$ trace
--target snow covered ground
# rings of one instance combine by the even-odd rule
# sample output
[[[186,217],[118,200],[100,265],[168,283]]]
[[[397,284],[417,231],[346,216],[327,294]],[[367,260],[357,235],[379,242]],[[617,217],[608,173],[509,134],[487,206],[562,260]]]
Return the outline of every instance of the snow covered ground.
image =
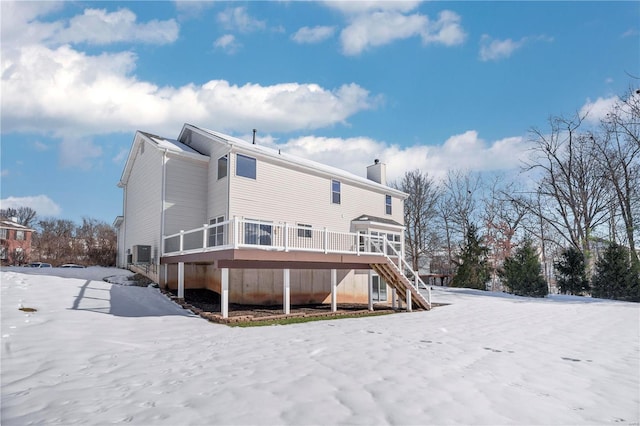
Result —
[[[284,326],[236,328],[210,323],[179,308],[156,289],[111,284],[101,280],[105,276],[128,276],[127,271],[101,268],[69,269],[5,268],[0,272],[2,307],[1,419],[2,425],[47,424],[101,424],[126,422],[139,425],[267,424],[364,424],[640,424],[640,304],[558,296],[538,300],[459,289],[433,289],[434,302],[451,303],[428,312],[403,313],[385,316],[324,321]],[[22,312],[18,307],[38,309],[34,312]]]

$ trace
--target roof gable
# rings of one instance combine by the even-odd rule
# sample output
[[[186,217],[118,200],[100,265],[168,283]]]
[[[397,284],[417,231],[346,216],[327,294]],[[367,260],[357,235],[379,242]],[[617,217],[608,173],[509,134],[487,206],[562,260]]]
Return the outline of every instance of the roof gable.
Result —
[[[140,146],[144,144],[162,152],[162,151],[198,161],[209,162],[209,157],[188,146],[177,140],[165,138],[147,132],[137,131],[122,174],[118,186],[121,187],[125,185],[129,177],[137,156],[140,151]]]

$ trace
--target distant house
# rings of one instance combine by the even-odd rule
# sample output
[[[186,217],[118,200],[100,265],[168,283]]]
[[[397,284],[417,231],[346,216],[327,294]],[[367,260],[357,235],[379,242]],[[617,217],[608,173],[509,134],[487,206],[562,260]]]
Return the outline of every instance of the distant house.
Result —
[[[186,123],[176,140],[137,131],[119,185],[123,190],[123,214],[114,221],[118,237],[118,266],[141,270],[182,297],[185,288],[207,288],[221,295],[222,316],[228,316],[228,303],[280,305],[287,314],[290,304],[330,303],[335,311],[337,303],[368,303],[371,310],[376,302],[390,303],[395,297],[416,307],[430,308],[430,303],[418,291],[419,277],[408,269],[403,257],[404,245],[403,204],[407,194],[387,186],[385,164],[376,160],[368,169],[366,178]]]
[[[0,219],[0,263],[3,265],[20,265],[29,263],[31,252],[31,243],[33,230],[18,223],[16,218]]]

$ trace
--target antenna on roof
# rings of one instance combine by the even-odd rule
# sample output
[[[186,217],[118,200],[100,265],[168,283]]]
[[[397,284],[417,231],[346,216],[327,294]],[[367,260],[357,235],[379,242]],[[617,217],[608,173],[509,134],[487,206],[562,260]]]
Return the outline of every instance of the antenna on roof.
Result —
[[[255,144],[255,139],[257,130],[255,129],[253,129],[253,144]]]

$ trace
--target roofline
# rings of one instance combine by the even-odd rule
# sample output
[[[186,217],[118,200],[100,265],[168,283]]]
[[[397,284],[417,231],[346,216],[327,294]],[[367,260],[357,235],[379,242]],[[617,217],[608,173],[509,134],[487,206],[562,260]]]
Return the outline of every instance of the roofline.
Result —
[[[330,166],[314,161],[294,156],[290,154],[281,154],[270,148],[264,146],[256,145],[241,139],[187,123],[185,123],[179,135],[178,140],[180,141],[184,133],[187,128],[196,131],[201,134],[205,134],[209,137],[213,137],[217,140],[228,145],[233,150],[240,151],[254,155],[266,157],[276,161],[293,165],[304,170],[310,171],[330,177],[338,177],[356,184],[362,185],[375,188],[382,192],[390,193],[404,200],[408,198],[409,194],[394,188],[387,186],[338,168]]]
[[[138,150],[137,147],[144,142],[148,142],[150,146],[157,150],[157,151],[169,153],[189,159],[204,162],[209,162],[210,158],[205,155],[182,151],[176,151],[165,147],[161,147],[150,138],[154,137],[167,140],[169,139],[163,137],[154,135],[143,131],[137,130],[135,134],[133,143],[130,149],[128,157],[120,179],[116,186],[122,188],[126,185],[125,181],[127,180],[133,166],[133,161],[137,155]],[[182,143],[178,140],[175,141]]]

